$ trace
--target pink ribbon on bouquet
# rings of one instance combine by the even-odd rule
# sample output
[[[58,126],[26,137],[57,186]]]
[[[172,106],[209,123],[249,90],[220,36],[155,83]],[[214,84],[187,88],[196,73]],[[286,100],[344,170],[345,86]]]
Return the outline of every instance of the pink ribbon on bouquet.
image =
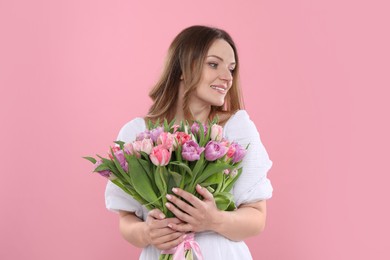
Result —
[[[186,236],[185,240],[176,247],[173,248],[168,250],[164,250],[163,249],[162,254],[173,254],[173,260],[185,260],[185,250],[189,250],[192,249],[196,256],[198,260],[203,260],[203,256],[200,249],[199,245],[194,239],[194,233],[188,233]]]

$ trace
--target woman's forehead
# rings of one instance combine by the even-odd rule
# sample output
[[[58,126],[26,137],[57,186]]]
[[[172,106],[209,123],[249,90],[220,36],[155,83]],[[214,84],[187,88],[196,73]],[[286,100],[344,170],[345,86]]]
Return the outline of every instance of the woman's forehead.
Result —
[[[235,61],[235,56],[233,48],[231,47],[229,43],[222,39],[219,39],[213,42],[208,51],[207,56],[216,56],[220,58],[224,61],[228,63],[234,63]]]

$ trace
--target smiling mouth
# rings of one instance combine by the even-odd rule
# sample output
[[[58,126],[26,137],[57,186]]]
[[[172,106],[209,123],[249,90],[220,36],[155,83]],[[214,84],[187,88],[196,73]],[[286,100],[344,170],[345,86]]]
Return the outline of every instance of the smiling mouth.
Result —
[[[227,88],[226,88],[223,86],[211,85],[210,87],[220,92],[226,92]]]

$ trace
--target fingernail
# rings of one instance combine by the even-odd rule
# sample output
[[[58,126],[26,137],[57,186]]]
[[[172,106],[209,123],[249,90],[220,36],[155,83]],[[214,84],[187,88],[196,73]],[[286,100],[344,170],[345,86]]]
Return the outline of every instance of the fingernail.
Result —
[[[167,203],[164,204],[169,208],[171,207],[170,203],[167,202]]]
[[[187,236],[188,235],[183,235],[182,239],[185,239]]]
[[[172,228],[172,224],[168,224],[168,227],[171,228]]]
[[[178,193],[176,192],[178,191],[177,188],[172,188],[172,190],[174,193]]]
[[[202,189],[202,187],[198,184],[197,183],[197,188]]]
[[[173,197],[171,195],[167,194],[166,197],[167,199],[171,199]]]
[[[165,216],[162,212],[161,214],[160,212],[159,217],[163,219],[164,217],[165,219]]]

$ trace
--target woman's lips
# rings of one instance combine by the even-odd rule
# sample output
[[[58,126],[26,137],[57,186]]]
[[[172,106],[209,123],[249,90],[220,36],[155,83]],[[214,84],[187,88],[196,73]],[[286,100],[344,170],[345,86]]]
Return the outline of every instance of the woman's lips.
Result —
[[[218,92],[222,94],[226,94],[227,90],[226,86],[222,85],[211,85],[210,87]]]

